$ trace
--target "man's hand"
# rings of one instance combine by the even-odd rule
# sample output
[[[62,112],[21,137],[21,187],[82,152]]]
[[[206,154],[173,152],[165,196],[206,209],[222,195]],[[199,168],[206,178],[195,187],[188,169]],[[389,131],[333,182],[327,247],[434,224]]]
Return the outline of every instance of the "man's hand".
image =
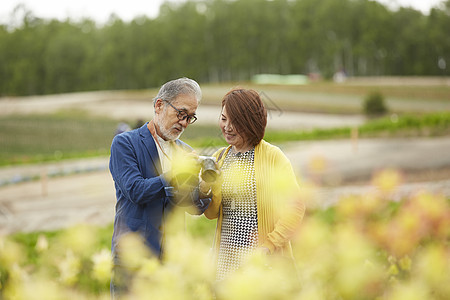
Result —
[[[198,179],[200,170],[200,166],[198,162],[198,155],[192,152],[188,152],[180,150],[175,152],[173,157],[172,164],[172,168],[170,172],[170,178],[169,182],[178,190],[190,190],[194,187],[198,185]]]

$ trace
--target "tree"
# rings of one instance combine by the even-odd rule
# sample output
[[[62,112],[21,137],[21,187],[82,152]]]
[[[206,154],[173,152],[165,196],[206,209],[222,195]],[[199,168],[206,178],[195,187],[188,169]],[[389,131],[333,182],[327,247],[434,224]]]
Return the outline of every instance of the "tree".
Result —
[[[450,40],[448,36],[450,25],[450,0],[432,9],[429,17],[409,7],[393,11],[376,1],[360,0],[189,0],[181,3],[167,1],[161,6],[159,15],[151,19],[142,15],[127,23],[113,14],[105,25],[99,25],[89,19],[75,22],[69,19],[64,21],[37,19],[23,4],[14,10],[9,24],[0,25],[0,95],[24,95],[110,89],[137,89],[155,86],[179,76],[188,76],[203,82],[237,81],[248,80],[257,73],[299,74],[318,73],[329,78],[342,67],[351,76],[396,75],[447,75],[450,62]]]

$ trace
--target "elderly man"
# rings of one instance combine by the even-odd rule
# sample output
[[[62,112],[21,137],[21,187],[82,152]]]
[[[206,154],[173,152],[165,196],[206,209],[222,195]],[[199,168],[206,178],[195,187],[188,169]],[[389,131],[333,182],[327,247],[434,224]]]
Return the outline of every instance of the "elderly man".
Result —
[[[120,256],[118,246],[121,236],[127,233],[134,232],[140,234],[154,254],[161,258],[163,246],[165,221],[168,213],[176,206],[189,207],[195,207],[197,213],[202,213],[211,200],[205,196],[199,196],[198,189],[195,185],[199,181],[194,177],[194,185],[192,189],[180,189],[174,184],[172,168],[177,162],[172,160],[176,152],[185,153],[187,159],[192,148],[178,139],[188,125],[196,121],[196,111],[201,99],[201,91],[198,83],[191,79],[181,78],[164,83],[153,101],[155,115],[153,120],[134,130],[117,135],[113,140],[111,147],[110,169],[115,185],[117,199],[112,248],[116,272],[121,269]],[[113,280],[111,287],[112,292],[118,291]]]

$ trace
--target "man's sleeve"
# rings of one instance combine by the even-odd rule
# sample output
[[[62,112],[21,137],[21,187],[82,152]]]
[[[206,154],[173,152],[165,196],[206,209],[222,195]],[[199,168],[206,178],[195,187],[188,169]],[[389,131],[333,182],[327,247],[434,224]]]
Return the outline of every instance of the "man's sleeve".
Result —
[[[160,201],[166,194],[167,190],[165,189],[168,185],[162,176],[157,176],[150,178],[144,178],[139,168],[136,152],[128,137],[121,135],[117,135],[113,140],[111,148],[110,167],[111,174],[121,193],[130,201],[137,204],[144,204],[153,201]]]

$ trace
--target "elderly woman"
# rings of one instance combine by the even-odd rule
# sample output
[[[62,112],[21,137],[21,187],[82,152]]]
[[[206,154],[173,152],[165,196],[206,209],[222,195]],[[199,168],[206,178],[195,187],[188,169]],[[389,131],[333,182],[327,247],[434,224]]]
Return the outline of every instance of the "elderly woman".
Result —
[[[270,144],[263,139],[267,122],[267,112],[257,91],[245,89],[233,89],[225,95],[222,101],[222,110],[219,124],[225,139],[230,146],[219,150],[214,154],[221,170],[221,176],[211,188],[213,196],[212,202],[204,213],[207,218],[212,219],[218,218],[214,246],[217,257],[217,279],[221,280],[238,268],[242,262],[243,258],[256,250],[269,254],[279,254],[292,258],[292,250],[290,244],[290,238],[298,227],[303,217],[305,209],[304,203],[299,200],[299,189],[293,169],[289,161],[279,148]],[[206,184],[203,188],[207,190]]]

